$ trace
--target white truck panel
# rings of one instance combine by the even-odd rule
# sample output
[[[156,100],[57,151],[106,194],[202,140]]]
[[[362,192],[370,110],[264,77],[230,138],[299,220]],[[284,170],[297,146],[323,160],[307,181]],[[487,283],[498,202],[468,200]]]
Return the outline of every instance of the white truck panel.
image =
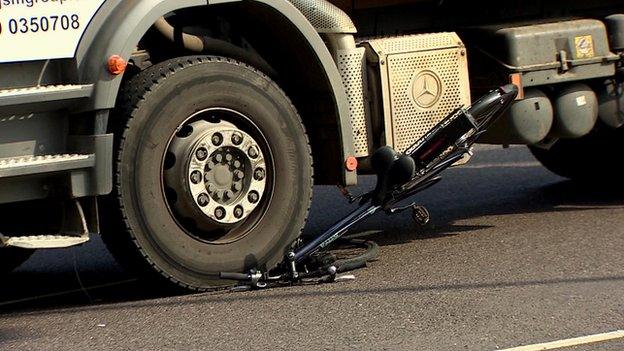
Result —
[[[50,59],[69,58],[74,57],[78,44],[89,23],[105,0],[0,0],[0,63]]]

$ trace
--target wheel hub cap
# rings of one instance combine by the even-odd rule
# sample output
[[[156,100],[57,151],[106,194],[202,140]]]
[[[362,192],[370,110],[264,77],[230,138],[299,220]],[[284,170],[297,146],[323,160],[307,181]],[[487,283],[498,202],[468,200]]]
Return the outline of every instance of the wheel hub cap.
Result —
[[[251,136],[231,123],[224,121],[216,123],[202,120],[190,123],[186,128],[186,133],[179,132],[170,143],[169,154],[175,160],[175,166],[165,170],[165,185],[175,191],[177,198],[173,205],[175,211],[183,218],[189,218],[196,222],[207,222],[220,227],[235,224],[244,220],[256,209],[267,187],[266,172],[266,160],[257,141]]]

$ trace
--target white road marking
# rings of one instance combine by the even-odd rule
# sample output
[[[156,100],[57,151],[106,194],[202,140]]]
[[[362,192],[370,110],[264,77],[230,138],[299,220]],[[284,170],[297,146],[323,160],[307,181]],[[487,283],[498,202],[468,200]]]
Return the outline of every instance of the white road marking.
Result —
[[[616,331],[592,335],[574,338],[561,340],[545,343],[523,346],[502,350],[500,351],[529,351],[550,350],[581,345],[583,345],[617,339],[624,338],[624,330],[618,330]]]

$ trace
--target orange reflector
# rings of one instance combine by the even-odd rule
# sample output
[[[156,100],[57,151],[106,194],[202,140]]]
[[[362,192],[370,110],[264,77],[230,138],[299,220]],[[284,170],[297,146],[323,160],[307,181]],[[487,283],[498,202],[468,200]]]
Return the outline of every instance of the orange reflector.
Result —
[[[127,67],[127,61],[120,56],[118,55],[112,55],[108,60],[108,69],[110,73],[114,75],[118,75],[123,74]]]
[[[357,170],[358,164],[358,162],[356,158],[352,156],[351,156],[346,159],[345,164],[346,169],[351,172]]]
[[[524,95],[524,89],[523,85],[522,76],[520,73],[513,73],[515,74],[510,74],[510,83],[516,85],[518,88],[519,92],[516,98],[516,100],[523,100],[525,96]]]

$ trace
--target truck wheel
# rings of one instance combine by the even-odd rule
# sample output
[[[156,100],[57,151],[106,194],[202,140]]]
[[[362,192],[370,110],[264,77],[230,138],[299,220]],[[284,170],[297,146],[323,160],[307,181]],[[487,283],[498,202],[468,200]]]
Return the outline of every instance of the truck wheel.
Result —
[[[36,250],[30,250],[12,247],[0,249],[0,273],[8,273],[14,270],[28,260],[35,251]]]
[[[287,250],[300,234],[306,220],[311,200],[313,180],[311,151],[303,125],[295,108],[282,90],[266,76],[245,64],[224,58],[212,57],[185,57],[158,64],[135,76],[125,85],[116,115],[122,131],[116,146],[116,173],[114,193],[106,200],[109,210],[104,222],[103,239],[120,263],[131,269],[191,290],[199,291],[231,284],[218,279],[218,272],[243,272],[253,268],[270,269],[280,262]]]
[[[550,171],[563,177],[577,181],[586,182],[599,180],[607,183],[620,182],[624,174],[618,162],[615,161],[613,153],[624,148],[624,128],[614,129],[603,127],[595,130],[587,136],[576,139],[560,139],[549,150],[533,146],[529,147],[536,159]]]

